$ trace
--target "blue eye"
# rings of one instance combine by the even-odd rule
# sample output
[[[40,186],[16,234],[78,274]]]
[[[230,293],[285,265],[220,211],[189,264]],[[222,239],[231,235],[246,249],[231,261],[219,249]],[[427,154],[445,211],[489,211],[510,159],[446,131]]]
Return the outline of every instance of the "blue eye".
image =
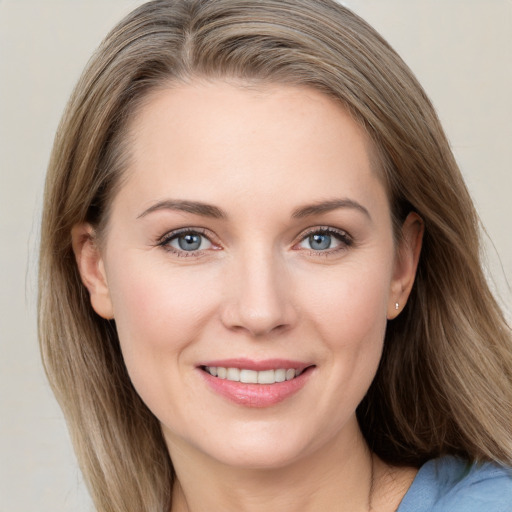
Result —
[[[191,232],[184,232],[171,236],[164,241],[164,245],[168,246],[177,251],[191,252],[210,249],[213,245],[207,237],[199,233],[190,231]]]
[[[189,234],[178,237],[177,240],[180,249],[188,251],[198,250],[201,246],[202,238],[200,235],[194,234]]]
[[[315,250],[325,250],[331,248],[332,239],[331,235],[323,233],[318,233],[309,236],[308,241],[311,248]]]
[[[303,238],[299,245],[302,248],[311,250],[317,252],[330,252],[333,250],[341,249],[351,245],[352,241],[348,234],[342,231],[335,230],[331,228],[317,229],[316,231],[312,231]]]

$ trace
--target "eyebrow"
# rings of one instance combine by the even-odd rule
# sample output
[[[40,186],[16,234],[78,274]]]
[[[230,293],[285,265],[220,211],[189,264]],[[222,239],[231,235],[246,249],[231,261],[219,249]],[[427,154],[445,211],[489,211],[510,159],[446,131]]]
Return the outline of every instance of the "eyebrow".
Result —
[[[197,215],[218,219],[226,219],[227,217],[226,213],[218,207],[205,203],[193,201],[168,199],[166,200],[160,201],[151,206],[139,215],[138,215],[137,219],[144,217],[153,212],[161,210],[170,210],[181,211]]]
[[[317,203],[299,208],[293,211],[292,217],[298,219],[329,212],[341,208],[345,208],[354,209],[362,213],[371,220],[372,220],[370,213],[362,204],[350,199],[335,199]]]
[[[227,214],[223,210],[216,206],[201,202],[184,200],[165,199],[154,204],[138,215],[137,219],[142,218],[153,212],[161,210],[170,210],[181,211],[201,216],[224,220],[228,218]],[[362,204],[350,199],[334,199],[300,207],[293,211],[292,218],[299,219],[325,213],[342,208],[354,209],[361,212],[371,220],[371,216],[368,210]]]

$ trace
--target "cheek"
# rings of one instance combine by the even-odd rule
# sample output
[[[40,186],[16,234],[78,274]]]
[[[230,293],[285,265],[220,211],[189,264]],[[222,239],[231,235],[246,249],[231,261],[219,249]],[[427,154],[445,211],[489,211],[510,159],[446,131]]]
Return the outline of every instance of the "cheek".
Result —
[[[113,303],[115,316],[120,332],[126,326],[140,333],[149,332],[161,332],[163,336],[170,336],[177,333],[181,329],[192,326],[192,320],[196,319],[207,303],[204,291],[210,288],[204,272],[196,271],[192,268],[184,270],[166,264],[150,265],[146,260],[152,261],[146,256],[118,259],[116,268],[109,272],[109,287]],[[180,325],[169,331],[169,324]],[[130,333],[126,334],[131,337]]]
[[[387,320],[387,309],[390,287],[391,263],[384,261],[379,264],[369,264],[345,265],[334,269],[318,280],[318,275],[316,281],[303,290],[303,295],[308,297],[308,307],[312,313],[311,317],[316,319],[317,328],[321,331],[326,331],[330,340],[341,345],[350,344],[359,344],[367,340],[373,342],[381,342]]]
[[[205,273],[191,268],[186,271],[167,265],[147,265],[147,257],[143,254],[116,260],[116,267],[109,272],[109,286],[114,309],[115,320],[124,360],[131,378],[137,389],[148,380],[154,381],[151,385],[155,386],[162,377],[159,372],[166,373],[173,372],[169,365],[177,361],[184,349],[198,339],[203,325],[215,312],[216,308],[212,290],[216,288],[210,284],[214,276],[208,277]]]
[[[324,408],[338,412],[339,417],[333,418],[333,424],[338,425],[346,421],[346,411],[354,411],[366,393],[375,375],[380,361],[387,322],[387,307],[390,285],[391,264],[387,261],[378,264],[346,265],[332,271],[332,275],[326,276],[314,286],[309,287],[308,309],[313,331],[320,336],[325,350],[322,361],[331,376],[320,400],[325,401]]]

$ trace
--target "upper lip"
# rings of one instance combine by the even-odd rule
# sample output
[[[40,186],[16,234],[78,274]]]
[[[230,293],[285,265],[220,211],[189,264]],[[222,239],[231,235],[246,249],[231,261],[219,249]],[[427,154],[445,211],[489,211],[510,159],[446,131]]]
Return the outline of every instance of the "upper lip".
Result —
[[[232,368],[247,369],[257,371],[285,369],[294,369],[297,371],[302,371],[313,364],[286,359],[276,359],[254,360],[243,358],[234,358],[232,359],[213,360],[202,362],[198,367],[217,367]]]

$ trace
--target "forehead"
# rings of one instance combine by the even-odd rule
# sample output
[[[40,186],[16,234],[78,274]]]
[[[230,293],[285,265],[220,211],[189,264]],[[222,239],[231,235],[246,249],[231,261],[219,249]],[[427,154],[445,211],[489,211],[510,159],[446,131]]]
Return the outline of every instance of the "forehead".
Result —
[[[295,197],[297,201],[310,200],[313,194],[318,201],[341,195],[360,194],[381,184],[375,162],[373,146],[367,134],[340,103],[312,88],[283,85],[265,85],[253,86],[220,82],[197,82],[185,85],[176,85],[154,91],[144,101],[129,125],[129,163],[125,180],[142,202],[159,199],[154,195],[182,196],[199,200],[223,200],[235,194],[239,197],[259,195],[286,197]]]

